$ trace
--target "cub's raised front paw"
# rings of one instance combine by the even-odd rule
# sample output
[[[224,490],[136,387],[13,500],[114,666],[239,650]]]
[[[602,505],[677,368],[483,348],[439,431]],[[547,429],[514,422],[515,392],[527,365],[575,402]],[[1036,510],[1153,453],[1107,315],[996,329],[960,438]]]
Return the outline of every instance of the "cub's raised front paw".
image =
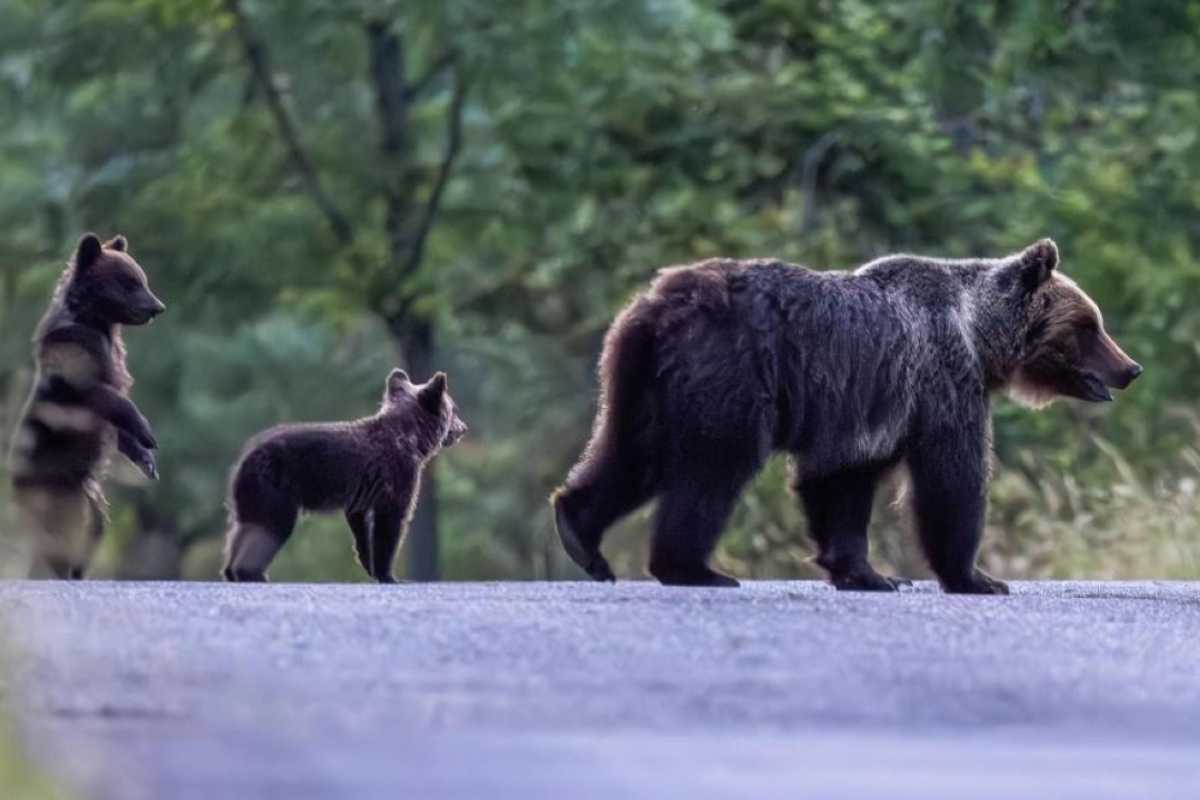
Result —
[[[149,450],[154,450],[158,448],[157,440],[147,423],[144,429],[138,432],[136,438],[139,444],[143,447]]]
[[[139,458],[134,462],[144,475],[151,480],[157,481],[159,478],[156,462],[153,452],[145,450]]]

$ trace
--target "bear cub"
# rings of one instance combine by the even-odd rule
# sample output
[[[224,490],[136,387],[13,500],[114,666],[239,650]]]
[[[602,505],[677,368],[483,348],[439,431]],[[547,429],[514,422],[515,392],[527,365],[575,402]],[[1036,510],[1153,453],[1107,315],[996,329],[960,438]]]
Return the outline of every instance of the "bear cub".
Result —
[[[154,451],[158,445],[146,418],[128,397],[132,383],[121,333],[123,325],[146,325],[166,308],[150,290],[143,268],[129,255],[127,239],[120,235],[103,244],[95,234],[87,233],[80,240],[34,336],[35,377],[32,390],[16,429],[9,462],[14,502],[33,542],[36,561],[58,578],[81,579],[105,528],[106,503],[100,484],[113,446],[129,459],[149,478],[158,478]]]
[[[631,302],[609,328],[600,362],[601,401],[590,443],[552,500],[558,534],[569,556],[595,580],[614,579],[599,546],[613,522],[654,497],[658,502],[649,572],[666,585],[737,586],[736,580],[711,569],[707,562],[741,490],[774,451],[792,456],[794,481],[822,565],[837,589],[894,591],[900,581],[880,575],[869,565],[867,529],[876,485],[889,470],[903,463],[910,473],[917,531],[931,568],[947,593],[1007,593],[1007,586],[974,567],[984,522],[990,454],[990,395],[1002,391],[1035,408],[1061,396],[1096,402],[1112,400],[1110,388],[1125,389],[1143,370],[1106,333],[1098,306],[1058,269],[1059,250],[1048,238],[1004,258],[948,260],[902,255],[883,257],[852,272],[817,272],[777,261],[717,259],[661,272],[654,284]]]
[[[325,512],[343,510],[352,533],[357,560],[371,577],[381,583],[393,583],[392,564],[413,511],[423,468],[442,448],[454,445],[468,430],[448,392],[446,375],[439,371],[426,384],[413,384],[404,370],[394,369],[388,376],[381,406],[376,415],[350,422],[287,424],[274,427],[252,438],[232,471],[227,503],[230,521],[226,542],[223,576],[230,581],[266,581],[266,568],[289,537],[301,510]]]

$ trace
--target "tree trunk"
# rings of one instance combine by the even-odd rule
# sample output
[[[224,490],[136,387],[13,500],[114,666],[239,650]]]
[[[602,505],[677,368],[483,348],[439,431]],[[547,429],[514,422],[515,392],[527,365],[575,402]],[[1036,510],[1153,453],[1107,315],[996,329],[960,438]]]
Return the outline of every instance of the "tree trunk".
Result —
[[[407,534],[406,554],[408,567],[407,578],[418,581],[437,581],[440,577],[438,522],[438,502],[435,459],[425,469],[417,506]],[[416,319],[397,319],[389,322],[389,327],[400,349],[403,362],[414,381],[426,381],[437,369],[434,348],[432,327],[427,321]]]
[[[163,515],[147,496],[141,494],[133,501],[137,525],[134,537],[123,550],[121,560],[114,577],[123,580],[176,580],[180,579],[184,544],[172,516]]]

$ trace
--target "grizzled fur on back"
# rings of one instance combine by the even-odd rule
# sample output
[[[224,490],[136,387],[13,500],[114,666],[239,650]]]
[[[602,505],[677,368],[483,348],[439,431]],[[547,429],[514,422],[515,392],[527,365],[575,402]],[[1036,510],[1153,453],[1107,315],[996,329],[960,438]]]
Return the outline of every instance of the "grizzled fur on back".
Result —
[[[105,524],[105,501],[99,482],[114,446],[150,477],[157,477],[153,451],[157,445],[148,423],[128,397],[132,385],[121,332],[123,325],[145,325],[165,308],[149,289],[144,271],[129,254],[127,240],[120,235],[104,244],[93,234],[84,235],[58,283],[50,303],[34,335],[35,378],[33,388],[16,431],[11,454],[11,471],[15,500],[31,533],[38,559],[58,577],[81,577]]]
[[[265,581],[267,566],[292,532],[299,510],[322,511],[343,510],[354,535],[357,557],[367,573],[381,582],[392,582],[392,563],[413,510],[423,466],[443,447],[452,445],[467,431],[446,388],[446,375],[439,372],[425,385],[414,385],[402,370],[394,370],[388,377],[382,406],[376,415],[350,422],[287,424],[274,427],[252,438],[232,471],[227,504],[230,516],[224,576],[233,581]]]
[[[896,582],[875,574],[866,561],[866,530],[874,488],[883,472],[904,461],[912,474],[918,529],[931,565],[948,591],[1000,592],[1004,585],[973,568],[982,525],[989,452],[990,392],[1003,389],[1034,405],[1059,394],[1092,401],[1112,399],[1107,387],[1123,388],[1141,371],[1104,332],[1098,308],[1073,282],[1057,273],[1058,249],[1047,239],[1007,258],[951,261],[903,255],[878,259],[853,272],[817,272],[777,261],[717,259],[665,271],[613,321],[600,363],[601,405],[588,448],[553,499],[560,536],[571,557],[598,580],[613,578],[598,545],[611,523],[653,497],[660,499],[649,570],[664,583],[731,585],[737,582],[710,569],[705,563],[742,488],[775,450],[794,456],[796,485],[819,547],[818,561],[840,588],[890,589]]]

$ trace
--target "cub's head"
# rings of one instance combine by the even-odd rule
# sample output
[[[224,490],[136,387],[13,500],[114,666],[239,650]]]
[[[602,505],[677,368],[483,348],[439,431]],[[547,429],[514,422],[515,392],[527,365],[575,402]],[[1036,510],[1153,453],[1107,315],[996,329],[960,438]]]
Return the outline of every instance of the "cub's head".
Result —
[[[71,261],[65,292],[66,303],[71,310],[82,319],[104,324],[143,325],[165,310],[164,304],[150,291],[146,275],[138,263],[129,255],[127,239],[119,235],[103,244],[95,234],[87,233],[81,238]]]
[[[414,384],[404,370],[393,369],[387,379],[384,397],[384,410],[415,408],[423,421],[428,422],[436,431],[442,447],[452,446],[467,432],[468,427],[459,415],[457,407],[447,389],[447,379],[444,372],[438,372],[425,384]]]
[[[1105,330],[1100,310],[1074,281],[1057,271],[1059,260],[1057,247],[1052,240],[1042,239],[1001,266],[1001,287],[1021,297],[1024,317],[1024,336],[1019,348],[1017,364],[1008,383],[1010,394],[1020,403],[1039,408],[1061,395],[1097,403],[1113,400],[1110,389],[1124,389],[1142,373],[1142,367],[1128,356]]]

